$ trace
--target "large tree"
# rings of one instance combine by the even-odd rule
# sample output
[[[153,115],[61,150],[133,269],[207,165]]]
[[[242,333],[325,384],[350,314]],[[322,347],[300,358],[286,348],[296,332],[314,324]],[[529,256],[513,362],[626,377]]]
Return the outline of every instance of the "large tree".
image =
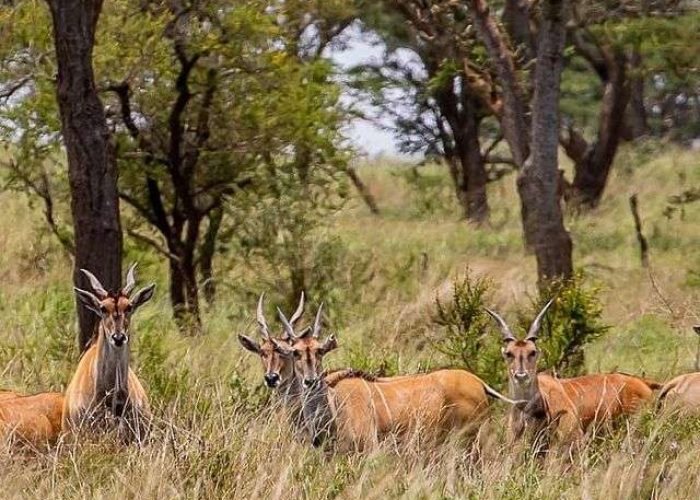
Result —
[[[571,277],[572,272],[572,242],[563,222],[561,207],[557,150],[559,133],[559,95],[565,37],[567,3],[563,0],[549,0],[542,3],[537,40],[532,103],[527,102],[528,93],[518,77],[516,60],[507,36],[498,24],[485,0],[471,0],[468,4],[470,16],[500,80],[500,92],[496,96],[486,92],[483,98],[495,101],[497,113],[503,134],[510,148],[514,160],[519,167],[518,188],[521,200],[521,211],[525,241],[535,253],[540,284],[545,286],[551,279]],[[527,119],[531,108],[532,120]]]
[[[300,36],[289,28],[290,5],[281,2],[273,12],[266,1],[251,0],[235,6],[223,1],[134,3],[126,0],[106,3],[96,36],[94,86],[100,91],[105,139],[112,135],[119,173],[118,194],[122,202],[124,227],[133,244],[156,250],[168,262],[171,300],[175,317],[185,332],[200,331],[200,289],[211,299],[217,279],[214,256],[236,245],[250,247],[249,231],[239,231],[236,225],[242,223],[237,214],[259,215],[251,204],[273,197],[287,201],[286,211],[298,215],[321,209],[319,200],[332,192],[337,203],[339,182],[336,173],[346,174],[347,158],[341,145],[344,120],[338,87],[332,80],[334,68],[323,57],[299,58],[291,48]],[[53,68],[40,27],[49,18],[44,11],[34,9],[34,0],[23,0],[11,12],[14,28],[0,33],[4,41],[17,49],[0,60],[0,72],[22,87],[9,102],[0,102],[0,134],[13,147],[11,165],[13,184],[43,198],[49,224],[71,251],[72,235],[61,226],[62,203],[56,194],[62,190],[61,162],[56,140],[58,126],[53,88]],[[300,281],[291,267],[279,276],[293,282],[292,287],[308,286],[308,279]],[[277,220],[274,243],[296,219]],[[94,238],[95,245],[103,245],[106,238]],[[101,129],[84,125],[90,134]]]
[[[75,257],[74,282],[78,288],[89,289],[87,279],[79,270],[84,267],[97,275],[107,288],[116,292],[120,287],[122,244],[117,183],[118,173],[103,106],[96,87],[92,61],[96,29],[102,6],[102,0],[48,0],[53,22],[53,34],[57,67],[56,93],[61,117],[61,133],[67,154],[73,222]],[[80,332],[79,339],[81,348],[85,348],[94,331],[96,319],[94,314],[77,304]]]
[[[487,183],[503,171],[492,167],[493,161],[509,163],[508,159],[493,157],[492,146],[482,147],[483,121],[493,112],[475,95],[470,78],[474,71],[486,71],[478,62],[478,43],[475,36],[468,30],[468,20],[463,16],[455,16],[450,1],[425,2],[414,0],[385,0],[362,10],[360,14],[365,29],[379,35],[386,47],[384,60],[377,63],[366,63],[354,69],[354,86],[364,95],[369,95],[374,108],[380,110],[380,119],[391,117],[390,128],[398,138],[401,150],[408,153],[418,153],[444,161],[448,167],[463,214],[468,221],[479,224],[489,221]],[[460,63],[467,58],[472,62],[472,67],[466,68]]]

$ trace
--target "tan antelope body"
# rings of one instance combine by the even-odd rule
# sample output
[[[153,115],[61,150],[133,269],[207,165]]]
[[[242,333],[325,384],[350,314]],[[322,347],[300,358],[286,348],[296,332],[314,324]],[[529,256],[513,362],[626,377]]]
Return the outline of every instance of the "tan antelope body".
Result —
[[[666,407],[685,413],[692,414],[700,414],[700,372],[697,372],[680,375],[665,383],[659,394],[659,403]]]
[[[468,434],[476,430],[483,421],[489,405],[487,387],[478,377],[465,370],[437,370],[429,373],[369,380],[362,376],[352,376],[329,383],[322,379],[305,397],[306,407],[313,406],[314,398],[325,398],[327,409],[315,412],[316,422],[312,423],[313,432],[320,437],[323,426],[332,423],[323,419],[324,412],[329,412],[340,449],[362,449],[376,445],[383,438],[390,434],[415,436],[422,440],[430,441],[442,438],[451,433]]]
[[[512,408],[509,420],[509,427],[512,438],[518,438],[526,431],[532,431],[545,440],[554,436],[559,443],[572,443],[580,439],[591,425],[599,426],[608,424],[618,417],[630,415],[638,411],[643,404],[653,399],[653,389],[660,388],[659,384],[623,373],[594,374],[568,379],[561,379],[545,374],[537,374],[537,362],[540,352],[535,343],[542,319],[552,302],[551,300],[537,316],[524,340],[517,340],[504,320],[496,313],[487,309],[489,313],[499,324],[503,337],[504,344],[502,351],[508,370],[510,397],[515,400],[525,400],[527,404],[517,404]]]
[[[546,429],[553,431],[557,441],[564,443],[572,442],[582,437],[588,428],[607,425],[619,417],[634,414],[646,403],[653,399],[653,389],[658,385],[633,376],[617,373],[587,375],[575,378],[561,379],[545,374],[538,374],[530,396],[516,389],[511,392],[511,396],[529,400],[528,405],[513,407],[510,417],[510,427],[513,437],[519,437],[528,427],[536,432]]]
[[[319,445],[328,438],[335,438],[340,450],[361,449],[374,445],[387,434],[419,433],[421,439],[440,438],[451,432],[461,433],[477,427],[482,421],[488,406],[487,395],[513,402],[488,387],[477,376],[462,370],[439,370],[431,373],[374,379],[350,370],[323,376],[322,357],[338,346],[333,335],[321,343],[318,339],[321,325],[321,308],[319,308],[314,324],[297,335],[282,313],[278,311],[289,340],[289,345],[280,345],[279,350],[294,361],[294,374],[302,383],[302,410],[304,425],[314,445]]]
[[[700,415],[700,372],[686,374],[680,375],[665,383],[659,394],[658,401],[659,405],[687,414],[694,415]],[[700,365],[700,344],[696,359],[696,370]],[[692,327],[696,334],[700,335],[700,325],[696,325]]]
[[[0,401],[3,401],[7,399],[11,399],[16,397],[23,396],[23,394],[15,392],[16,391],[7,390],[4,390],[0,391]]]
[[[100,320],[93,343],[81,358],[75,373],[65,393],[62,427],[64,431],[75,432],[84,428],[92,430],[107,430],[114,427],[124,440],[140,440],[144,438],[149,426],[150,412],[147,395],[141,383],[129,365],[130,354],[129,345],[129,327],[131,316],[136,309],[152,298],[155,285],[151,285],[131,295],[135,284],[134,265],[129,270],[125,287],[117,294],[108,293],[91,273],[82,270],[89,278],[95,293],[76,289],[79,298],[84,305],[100,316]]]
[[[12,397],[1,397],[0,402],[0,438],[5,439],[10,437],[15,438],[22,442],[37,446],[54,443],[60,435],[62,426],[62,413],[64,397],[62,393],[52,392],[32,395],[16,395]]]

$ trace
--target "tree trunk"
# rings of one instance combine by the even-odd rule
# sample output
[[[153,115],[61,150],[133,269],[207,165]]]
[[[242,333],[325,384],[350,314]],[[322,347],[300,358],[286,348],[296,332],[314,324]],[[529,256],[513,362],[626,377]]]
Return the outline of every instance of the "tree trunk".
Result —
[[[186,313],[185,279],[178,260],[172,257],[169,261],[170,295],[171,305],[176,323],[180,326],[184,321]]]
[[[490,10],[485,0],[470,0],[468,4],[471,11],[475,28],[492,62],[501,87],[501,97],[502,101],[501,110],[497,115],[504,137],[510,148],[513,160],[518,167],[522,167],[529,155],[527,109],[524,102],[522,88],[518,82],[513,57],[495,20],[490,14]]]
[[[102,6],[102,0],[49,0],[53,24],[53,32],[57,63],[57,98],[60,112],[63,140],[67,151],[71,205],[75,238],[75,266],[73,278],[75,286],[86,289],[90,285],[78,269],[85,268],[94,273],[108,290],[116,291],[120,288],[121,275],[122,234],[120,225],[117,183],[118,172],[102,103],[96,90],[92,65],[92,54],[96,26]],[[81,349],[85,349],[94,332],[97,316],[78,304],[79,342]]]
[[[527,0],[506,0],[503,11],[502,18],[503,23],[513,42],[517,47],[522,60],[526,63],[530,61],[534,58],[534,41],[530,27],[530,2]]]
[[[479,122],[473,112],[464,109],[462,129],[455,133],[455,148],[461,165],[459,185],[460,197],[464,211],[465,218],[470,222],[480,225],[489,221],[489,208],[486,188],[488,180],[483,159],[481,154],[479,138]]]
[[[542,20],[539,33],[533,104],[531,155],[521,171],[518,180],[518,187],[521,200],[523,223],[526,240],[532,242],[537,261],[539,287],[544,287],[553,279],[570,277],[572,273],[572,242],[564,225],[559,196],[558,148],[559,130],[559,101],[561,73],[563,66],[563,49],[566,36],[565,25],[566,0],[546,0],[542,6]]]
[[[448,162],[451,176],[455,185],[457,196],[467,221],[480,224],[488,221],[489,210],[486,187],[487,177],[481,151],[479,136],[480,118],[478,114],[478,103],[476,99],[466,95],[466,88],[462,89],[459,101],[456,92],[454,81],[434,92],[440,113],[452,131],[451,138],[446,134],[445,127],[440,124],[442,142],[445,156]]]
[[[625,116],[630,94],[626,68],[626,57],[620,50],[606,56],[608,71],[608,80],[605,84],[605,89],[601,107],[597,137],[595,142],[586,149],[583,155],[577,156],[574,152],[571,156],[575,163],[571,203],[576,208],[594,208],[599,204],[621,139]]]
[[[185,299],[185,309],[186,313],[184,318],[185,322],[185,332],[194,335],[201,334],[201,320],[199,302],[199,289],[197,279],[195,262],[190,258],[185,258],[181,264],[182,270],[182,275],[184,279]]]
[[[379,215],[380,211],[375,198],[366,184],[362,181],[354,167],[348,166],[346,170],[347,174],[360,194],[363,200],[373,215]]]
[[[647,121],[646,110],[644,102],[644,77],[641,73],[642,59],[639,50],[635,48],[629,56],[630,69],[631,73],[630,78],[630,99],[626,109],[624,126],[623,131],[623,139],[627,141],[632,141],[643,136],[648,134],[649,130]]]
[[[200,248],[199,262],[200,274],[202,279],[204,296],[207,303],[211,304],[214,302],[216,290],[216,284],[213,278],[213,259],[216,249],[216,243],[223,216],[223,210],[221,207],[212,211],[208,217],[209,221],[208,227],[202,244]]]
[[[181,256],[178,260],[172,259],[169,261],[170,271],[170,297],[174,318],[181,332],[193,335],[201,333],[201,321],[199,305],[199,292],[196,274],[196,268],[193,261],[186,256]]]

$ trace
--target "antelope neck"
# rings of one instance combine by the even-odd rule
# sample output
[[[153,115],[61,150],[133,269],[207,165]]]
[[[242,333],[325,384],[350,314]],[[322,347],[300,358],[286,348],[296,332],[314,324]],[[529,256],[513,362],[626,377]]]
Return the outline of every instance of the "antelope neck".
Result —
[[[105,405],[115,415],[120,416],[126,403],[129,390],[128,379],[130,352],[128,343],[120,347],[112,346],[105,338],[105,333],[101,324],[98,333],[97,347],[98,353],[96,362],[95,401],[99,404],[103,401]]]
[[[322,377],[315,385],[310,388],[303,390],[301,394],[302,406],[302,414],[304,421],[304,425],[308,431],[311,439],[314,446],[319,446],[332,435],[334,428],[333,417],[330,404],[327,384]]]
[[[513,381],[512,377],[509,377],[509,390],[511,399],[516,400],[522,400],[531,401],[539,394],[539,388],[537,375],[535,374],[530,384],[524,386]]]

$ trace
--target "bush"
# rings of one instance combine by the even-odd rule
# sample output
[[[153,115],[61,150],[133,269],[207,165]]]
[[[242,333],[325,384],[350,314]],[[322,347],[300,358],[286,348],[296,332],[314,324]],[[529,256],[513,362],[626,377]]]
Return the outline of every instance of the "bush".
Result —
[[[498,386],[502,380],[503,366],[501,362],[500,345],[500,337],[494,334],[490,318],[484,308],[490,297],[491,281],[483,278],[472,278],[467,268],[463,277],[454,279],[452,298],[448,303],[436,298],[437,311],[432,321],[438,326],[438,332],[432,340],[433,346],[447,357],[449,361],[463,367],[481,378],[490,385]]]
[[[582,373],[584,366],[584,346],[603,335],[610,327],[601,323],[602,305],[598,298],[600,291],[597,287],[586,287],[583,273],[578,273],[570,280],[554,282],[547,289],[540,292],[529,308],[520,312],[518,324],[526,331],[537,314],[552,297],[557,297],[544,318],[540,329],[538,342],[543,354],[540,361],[540,369],[552,369],[562,376],[575,376]]]

